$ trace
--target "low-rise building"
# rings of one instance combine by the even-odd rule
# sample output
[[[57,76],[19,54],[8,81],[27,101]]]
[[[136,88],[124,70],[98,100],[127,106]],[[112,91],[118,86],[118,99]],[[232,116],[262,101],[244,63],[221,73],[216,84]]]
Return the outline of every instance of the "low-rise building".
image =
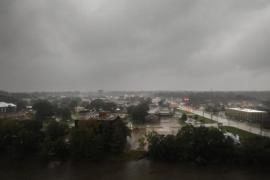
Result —
[[[167,107],[162,107],[161,109],[160,107],[159,116],[172,116],[172,114],[171,110]]]
[[[0,113],[3,113],[16,112],[17,105],[16,107],[16,105],[12,103],[0,102]]]
[[[265,120],[267,116],[267,112],[265,111],[257,110],[253,109],[241,108],[227,108],[226,111],[226,116],[230,117],[230,118],[238,120],[242,120],[252,122],[261,122]]]
[[[114,114],[107,112],[103,111],[105,112],[99,112],[99,113],[88,117],[87,119],[85,118],[76,119],[75,122],[75,127],[83,127],[88,125],[86,124],[91,124],[92,122],[97,121],[100,123],[108,124],[115,121],[120,118],[118,114]]]
[[[160,118],[158,115],[152,114],[150,114],[145,117],[146,122],[154,123],[155,122],[159,122]]]

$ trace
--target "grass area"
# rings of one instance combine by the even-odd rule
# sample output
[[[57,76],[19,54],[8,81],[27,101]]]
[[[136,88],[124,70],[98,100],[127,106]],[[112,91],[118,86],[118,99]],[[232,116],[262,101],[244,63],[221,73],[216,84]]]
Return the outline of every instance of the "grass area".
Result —
[[[251,133],[247,131],[242,130],[234,127],[227,126],[223,126],[221,129],[224,131],[230,132],[231,133],[235,135],[239,135],[240,139],[241,140],[242,140],[258,136],[258,135]]]
[[[181,109],[177,109],[178,112],[185,113],[190,113]]]
[[[178,110],[179,112],[184,113],[189,116],[192,115],[194,120],[195,119],[196,119],[197,116],[197,121],[201,122],[203,124],[210,124],[217,123],[217,122],[208,118],[202,117],[204,116],[197,115],[193,113],[182,110]],[[180,121],[179,119],[180,123],[185,123],[184,121],[180,119]]]

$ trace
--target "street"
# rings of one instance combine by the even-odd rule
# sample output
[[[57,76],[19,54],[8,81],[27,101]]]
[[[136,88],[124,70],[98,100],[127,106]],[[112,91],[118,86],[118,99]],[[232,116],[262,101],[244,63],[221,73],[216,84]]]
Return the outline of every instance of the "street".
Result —
[[[196,110],[190,107],[184,106],[179,106],[179,107],[181,110],[196,114],[200,116],[202,116],[206,118],[211,119],[218,122],[218,123],[222,123],[223,126],[229,126],[237,128],[243,130],[259,135],[263,136],[270,137],[270,130],[264,129],[261,128],[259,124],[258,125],[249,123],[247,122],[242,122],[228,119],[228,118],[221,117],[219,116],[209,114],[211,113],[204,112],[200,110]]]

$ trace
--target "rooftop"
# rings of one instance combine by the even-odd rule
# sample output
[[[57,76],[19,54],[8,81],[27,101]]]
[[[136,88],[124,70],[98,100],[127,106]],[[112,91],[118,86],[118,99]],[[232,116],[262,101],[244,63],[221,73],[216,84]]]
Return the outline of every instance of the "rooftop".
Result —
[[[240,111],[250,113],[268,113],[265,111],[257,110],[253,109],[243,108],[227,108],[229,109],[237,111]]]
[[[5,108],[6,107],[16,107],[16,105],[12,103],[10,103],[0,102],[0,107],[4,108],[3,107]]]

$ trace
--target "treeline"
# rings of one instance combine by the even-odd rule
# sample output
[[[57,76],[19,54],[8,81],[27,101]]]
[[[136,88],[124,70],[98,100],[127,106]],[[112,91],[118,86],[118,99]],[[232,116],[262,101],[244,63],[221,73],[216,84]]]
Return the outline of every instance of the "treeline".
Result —
[[[0,120],[0,157],[4,158],[19,159],[26,159],[32,157],[48,160],[59,159],[81,159],[100,160],[105,158],[108,156],[121,153],[125,150],[126,144],[126,139],[129,134],[129,131],[125,124],[121,119],[117,119],[117,120],[107,123],[96,121],[92,121],[84,127],[73,128],[69,128],[65,122],[57,122],[52,120],[47,123],[42,123],[41,121],[33,120],[22,121],[10,120]]]
[[[270,139],[258,136],[246,139],[241,142],[241,144],[237,144],[229,137],[225,137],[221,131],[215,128],[209,128],[201,127],[197,128],[189,126],[186,126],[179,131],[176,135],[160,135],[156,133],[151,133],[148,137],[149,146],[148,149],[148,155],[151,160],[157,161],[178,162],[193,163],[201,165],[216,164],[230,164],[253,165],[265,165],[269,166],[270,158]]]

